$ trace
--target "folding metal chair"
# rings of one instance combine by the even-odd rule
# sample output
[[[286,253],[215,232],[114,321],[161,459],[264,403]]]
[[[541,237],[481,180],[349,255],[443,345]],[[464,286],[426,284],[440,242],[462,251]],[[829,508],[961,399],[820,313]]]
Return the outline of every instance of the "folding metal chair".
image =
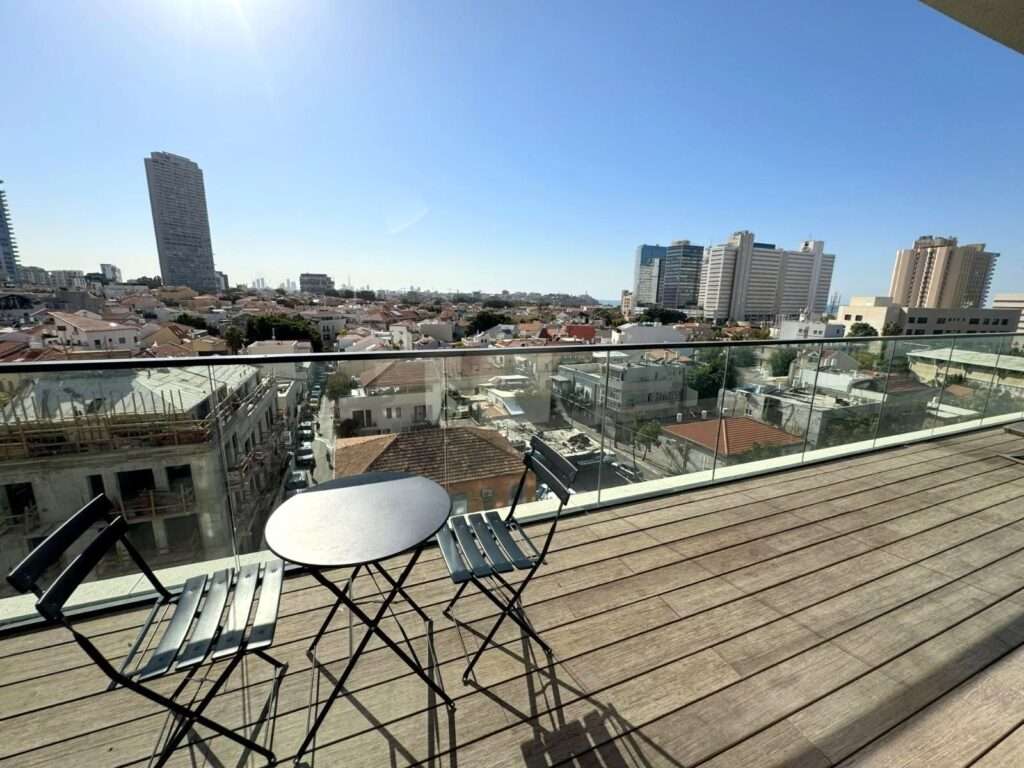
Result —
[[[467,681],[474,666],[507,617],[517,624],[550,655],[551,651],[530,624],[523,609],[521,597],[548,552],[563,508],[570,498],[570,487],[578,471],[572,464],[535,435],[524,457],[525,468],[508,514],[503,518],[495,511],[453,516],[437,535],[438,544],[453,581],[459,588],[443,612],[450,618],[452,609],[469,583],[475,586],[500,609],[498,618],[471,659],[463,675],[463,682]],[[539,482],[545,484],[560,501],[540,550],[513,518],[529,472],[533,472]],[[512,585],[501,574],[517,570],[528,572],[517,585]],[[531,551],[531,555],[524,552],[517,539],[523,541]]]
[[[245,565],[236,572],[231,568],[187,579],[179,595],[174,595],[161,583],[126,536],[127,524],[122,515],[111,516],[112,504],[102,493],[83,507],[46,538],[7,576],[7,581],[21,593],[33,592],[38,598],[36,610],[47,619],[65,625],[78,644],[111,681],[107,689],[127,688],[168,709],[175,722],[162,749],[154,749],[155,766],[163,766],[182,739],[199,724],[265,757],[271,765],[277,761],[272,750],[272,728],[265,747],[202,714],[243,658],[251,653],[274,667],[273,683],[266,707],[274,700],[287,665],[265,652],[273,643],[283,578],[282,560]],[[158,594],[124,661],[117,667],[106,658],[88,637],[75,629],[63,610],[67,601],[85,578],[119,542]],[[187,704],[177,700],[209,654],[212,662],[226,662],[203,697],[196,702],[202,684]],[[93,530],[98,530],[48,587],[41,586],[40,578]],[[179,672],[185,673],[170,696],[142,684]],[[158,615],[172,612],[167,622],[155,621]]]

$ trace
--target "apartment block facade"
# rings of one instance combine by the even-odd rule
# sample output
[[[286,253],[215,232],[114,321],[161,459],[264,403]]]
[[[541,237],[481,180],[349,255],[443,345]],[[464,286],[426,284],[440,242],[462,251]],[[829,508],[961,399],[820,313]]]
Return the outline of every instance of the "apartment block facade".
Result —
[[[705,318],[717,322],[729,320],[760,322],[797,317],[803,314],[814,317],[826,312],[835,259],[834,255],[824,253],[824,241],[805,240],[797,250],[782,249],[771,243],[757,242],[750,231],[741,231],[733,234],[728,242],[707,249],[703,258],[698,299]]]
[[[215,270],[203,174],[199,166],[187,158],[165,152],[154,152],[145,161],[145,165],[156,241],[163,283],[167,286],[186,286],[200,292],[217,292],[220,284]]]
[[[657,304],[658,300],[658,289],[661,266],[666,254],[666,248],[659,245],[641,245],[636,248],[635,261],[633,296],[634,306],[638,308],[644,306]]]
[[[0,187],[0,280],[12,282],[18,280],[18,248],[15,238],[5,191]]]
[[[975,333],[1013,332],[1017,330],[1021,312],[1021,308],[1005,307],[991,309],[979,308],[942,308],[901,306],[888,297],[853,297],[850,304],[840,307],[835,322],[845,327],[847,333],[854,324],[864,323],[870,326],[881,336],[887,328],[898,327],[901,335],[933,335]]]
[[[335,286],[333,278],[324,273],[301,273],[299,280],[299,288],[302,293],[307,293],[317,295],[323,295],[329,290],[334,290]]]
[[[677,240],[665,248],[665,254],[661,261],[658,279],[657,303],[664,307],[680,309],[697,306],[701,271],[704,252],[703,246],[691,244],[689,240]]]
[[[909,307],[940,308],[979,308],[985,305],[999,253],[986,252],[984,243],[959,245],[956,237],[935,237],[926,234],[915,241],[913,248],[898,250],[891,279],[890,295],[896,304]]]

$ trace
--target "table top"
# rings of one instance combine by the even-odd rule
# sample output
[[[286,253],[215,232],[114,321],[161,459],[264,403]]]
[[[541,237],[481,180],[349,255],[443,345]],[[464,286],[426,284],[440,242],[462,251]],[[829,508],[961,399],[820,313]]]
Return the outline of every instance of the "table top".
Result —
[[[434,535],[447,520],[451,509],[451,499],[443,487],[428,478],[397,472],[375,472],[350,477],[338,478],[297,494],[283,503],[272,513],[265,527],[265,536],[269,549],[277,556],[296,564],[318,567],[354,566],[382,560],[409,550]]]

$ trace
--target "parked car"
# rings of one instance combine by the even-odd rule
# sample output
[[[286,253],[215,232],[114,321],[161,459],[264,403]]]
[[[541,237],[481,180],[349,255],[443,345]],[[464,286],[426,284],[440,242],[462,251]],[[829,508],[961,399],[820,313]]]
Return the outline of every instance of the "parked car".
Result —
[[[629,482],[638,482],[642,480],[642,471],[635,465],[630,465],[613,462],[611,466],[618,475]]]
[[[319,410],[320,404],[320,397],[313,397],[310,401],[311,408],[315,411]]]
[[[299,430],[313,430],[315,422],[307,419],[300,422],[298,426]]]
[[[315,461],[312,442],[302,442],[296,455],[296,465],[306,467],[314,465]]]
[[[311,478],[308,470],[296,470],[290,472],[285,486],[287,491],[296,491],[309,487]]]
[[[309,428],[302,428],[298,430],[298,436],[299,440],[305,442],[309,442],[313,440],[315,436],[313,429]]]

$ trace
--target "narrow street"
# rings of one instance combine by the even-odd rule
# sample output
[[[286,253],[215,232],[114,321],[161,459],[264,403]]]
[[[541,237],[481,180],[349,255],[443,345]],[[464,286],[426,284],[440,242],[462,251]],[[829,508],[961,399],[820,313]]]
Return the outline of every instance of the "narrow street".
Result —
[[[315,421],[320,427],[312,444],[316,463],[313,472],[313,478],[317,484],[333,479],[334,440],[332,406],[326,398],[322,398],[319,411],[316,416]]]

